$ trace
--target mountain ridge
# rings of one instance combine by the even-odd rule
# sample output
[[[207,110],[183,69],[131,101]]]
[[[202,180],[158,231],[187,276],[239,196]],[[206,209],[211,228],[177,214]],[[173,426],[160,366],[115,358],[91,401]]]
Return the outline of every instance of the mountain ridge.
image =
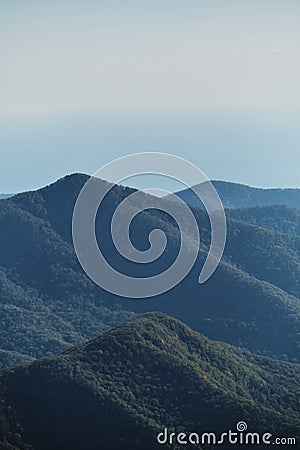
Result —
[[[228,219],[228,240],[223,261],[210,281],[199,287],[197,280],[199,267],[203,264],[209,243],[209,221],[202,210],[193,210],[202,232],[202,246],[196,266],[182,283],[170,292],[153,299],[139,300],[125,299],[111,295],[94,285],[83,272],[74,253],[71,231],[73,207],[79,192],[88,177],[80,174],[67,177],[41,190],[21,194],[0,202],[0,302],[2,334],[0,338],[0,347],[5,353],[2,364],[8,365],[8,355],[12,355],[12,364],[16,363],[17,354],[29,358],[38,358],[60,352],[71,346],[91,338],[136,315],[147,311],[158,310],[174,316],[214,339],[222,340],[266,355],[289,360],[298,360],[297,333],[299,321],[299,260],[300,246],[298,237],[284,235],[236,220]],[[146,248],[149,232],[154,228],[162,228],[170,238],[170,247],[166,262],[172,261],[180,243],[178,231],[165,215],[155,212],[141,215],[133,226],[134,243],[141,249]],[[108,235],[111,215],[117,205],[134,190],[115,185],[97,225],[107,254],[113,255],[113,262],[118,262]],[[147,206],[147,196],[140,192],[139,197],[142,206]],[[134,265],[124,269],[135,275],[137,270]],[[100,181],[105,189],[107,182]]]
[[[235,183],[217,180],[210,181],[218,193],[223,204],[224,208],[248,208],[262,206],[283,205],[294,208],[300,208],[300,188],[258,188],[239,183]],[[175,195],[176,195],[187,203],[195,207],[203,207],[202,203],[190,188],[189,188],[176,192]],[[203,196],[204,198],[207,191],[209,184],[206,182],[196,186],[196,187]]]

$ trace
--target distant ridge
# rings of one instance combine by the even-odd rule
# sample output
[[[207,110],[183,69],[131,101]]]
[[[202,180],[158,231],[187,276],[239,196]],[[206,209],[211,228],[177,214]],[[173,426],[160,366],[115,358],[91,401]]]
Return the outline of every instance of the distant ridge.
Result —
[[[0,199],[4,199],[12,197],[12,196],[16,194],[8,194],[0,193]]]
[[[242,184],[216,180],[212,182],[220,197],[225,208],[249,208],[261,206],[270,206],[277,205],[286,206],[292,208],[300,208],[300,189],[294,188],[258,188],[249,186]],[[186,189],[176,192],[176,195],[189,204],[196,207],[202,207],[202,204],[191,189]],[[199,185],[204,196],[207,189],[207,183]]]

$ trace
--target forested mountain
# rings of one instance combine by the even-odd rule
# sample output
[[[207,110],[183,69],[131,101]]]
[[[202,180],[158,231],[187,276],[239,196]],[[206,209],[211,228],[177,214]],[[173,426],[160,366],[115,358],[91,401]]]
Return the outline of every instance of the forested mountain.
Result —
[[[259,207],[244,209],[230,209],[226,211],[227,217],[246,222],[255,225],[270,229],[281,233],[293,235],[300,235],[300,209],[287,208],[286,206],[270,206],[268,207]]]
[[[198,284],[197,279],[205,258],[210,239],[209,222],[205,212],[198,209],[194,210],[201,233],[201,248],[197,262],[188,277],[171,291],[157,297],[143,300],[124,299],[108,293],[93,284],[80,267],[73,249],[71,234],[72,213],[77,196],[88,176],[77,174],[65,178],[41,190],[17,195],[12,198],[0,201],[0,323],[2,331],[0,337],[0,360],[3,367],[58,353],[74,345],[98,335],[140,313],[159,310],[180,319],[195,329],[214,339],[222,340],[264,355],[299,362],[299,348],[300,240],[299,236],[284,234],[228,217],[228,239],[223,261],[211,279],[203,285]],[[132,225],[131,231],[133,243],[141,250],[147,248],[149,232],[156,228],[162,229],[168,237],[168,250],[157,263],[144,268],[145,277],[167,268],[177,255],[180,242],[179,229],[169,216],[157,210],[148,210],[137,216]],[[117,205],[126,197],[132,193],[132,189],[114,185],[99,212],[96,225],[97,236],[104,252],[113,266],[133,276],[141,275],[141,268],[121,260],[114,248],[110,234],[111,217]],[[139,193],[139,203],[147,208],[147,194]],[[105,190],[108,183],[98,180]],[[166,200],[161,199],[162,208]]]
[[[271,444],[277,438],[287,437],[298,438],[300,433],[300,416],[297,404],[300,385],[300,373],[298,365],[257,356],[239,348],[210,340],[176,320],[160,313],[148,313],[118,327],[91,341],[67,351],[61,355],[0,372],[0,448],[8,450],[67,450],[97,449],[114,450],[149,450],[162,447],[156,443],[156,436],[166,428],[171,432],[197,433],[200,437],[200,444],[197,448],[213,448],[202,433],[214,432],[219,440],[221,433],[236,429],[236,424],[241,421],[246,422],[249,433],[269,434]],[[172,449],[181,448],[176,442],[164,447]],[[233,447],[224,441],[223,448]],[[196,448],[193,444],[184,448]]]
[[[222,181],[212,181],[212,183],[216,189],[220,197],[225,208],[250,208],[260,206],[283,205],[292,208],[300,208],[300,189],[270,189],[256,188],[241,184]],[[202,207],[201,202],[189,188],[175,193],[187,203],[193,206]],[[207,188],[207,183],[203,183],[200,187],[200,191],[205,195]]]

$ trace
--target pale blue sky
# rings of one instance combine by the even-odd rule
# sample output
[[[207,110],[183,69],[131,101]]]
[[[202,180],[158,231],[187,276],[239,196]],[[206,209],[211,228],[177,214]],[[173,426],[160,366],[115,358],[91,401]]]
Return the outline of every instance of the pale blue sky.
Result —
[[[300,66],[300,2],[296,0],[235,0],[139,1],[96,1],[0,0],[0,54],[1,60],[0,83],[0,192],[18,191],[41,186],[67,173],[78,171],[93,173],[102,164],[113,158],[137,151],[164,151],[186,157],[198,165],[209,177],[237,181],[260,186],[300,186],[299,172]]]

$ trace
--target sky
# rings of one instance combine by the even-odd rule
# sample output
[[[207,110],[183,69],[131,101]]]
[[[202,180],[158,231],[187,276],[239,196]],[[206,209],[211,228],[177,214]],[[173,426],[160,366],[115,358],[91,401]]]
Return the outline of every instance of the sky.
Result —
[[[93,173],[103,164],[117,157],[136,152],[153,151],[172,153],[186,158],[200,167],[209,178],[234,181],[262,187],[300,187],[299,167],[300,117],[300,2],[296,0],[185,0],[120,1],[70,0],[0,0],[0,192],[17,192],[43,186],[68,173],[77,172]],[[147,181],[133,179],[132,184],[142,188]]]

